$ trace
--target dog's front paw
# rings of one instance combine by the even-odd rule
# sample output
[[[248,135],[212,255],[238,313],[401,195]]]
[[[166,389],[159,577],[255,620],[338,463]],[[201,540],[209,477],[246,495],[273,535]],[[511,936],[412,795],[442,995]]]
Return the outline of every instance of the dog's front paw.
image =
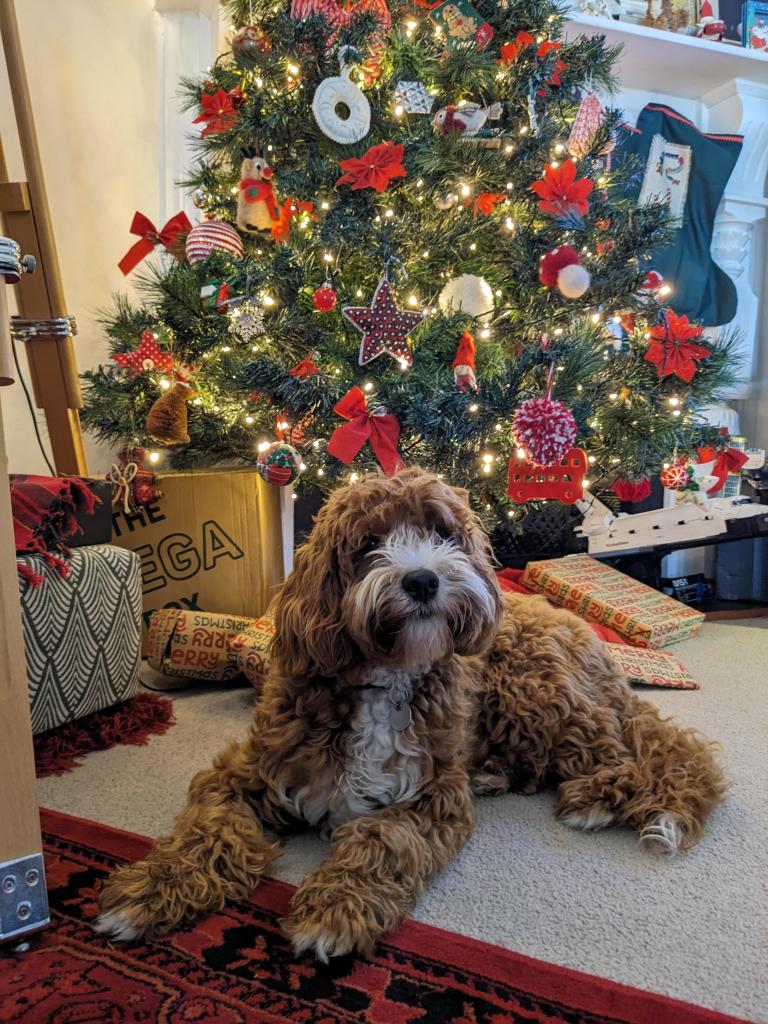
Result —
[[[311,952],[324,964],[331,958],[356,953],[370,956],[378,938],[397,923],[386,921],[381,906],[377,904],[376,894],[359,881],[327,882],[316,872],[307,879],[294,895],[291,904],[291,915],[283,921],[283,927],[297,954]]]
[[[101,914],[94,924],[95,931],[115,941],[131,942],[148,940],[158,934],[165,933],[182,922],[184,915],[182,906],[172,879],[158,872],[153,873],[148,861],[139,861],[119,869],[104,882],[100,895]]]

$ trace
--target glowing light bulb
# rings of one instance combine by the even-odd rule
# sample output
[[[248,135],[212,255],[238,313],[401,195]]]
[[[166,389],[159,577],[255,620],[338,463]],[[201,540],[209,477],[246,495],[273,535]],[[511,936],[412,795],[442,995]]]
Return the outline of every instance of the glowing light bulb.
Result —
[[[221,350],[223,353],[227,353],[231,352],[231,346],[227,345],[223,345],[222,347],[221,345]]]
[[[156,464],[160,459],[160,453],[156,451],[151,451],[149,454],[149,460],[152,464]]]
[[[667,296],[672,292],[672,288],[667,284],[663,284],[659,289],[659,294],[663,296]]]
[[[615,392],[609,394],[609,400],[614,401],[618,398],[618,394]]]
[[[427,259],[429,258],[429,252],[430,251],[426,250],[422,253],[422,258]]]
[[[408,297],[408,301],[409,305],[414,306],[418,304],[418,297],[412,294]]]
[[[264,305],[270,307],[274,305],[275,301],[273,297],[268,294],[264,296],[263,301]]]
[[[477,403],[473,403],[468,406],[468,411],[471,413],[475,413],[478,411],[479,407]]]
[[[250,415],[245,416],[245,421],[246,425],[252,425],[254,422],[254,417]]]
[[[404,109],[401,104],[397,104],[394,109],[395,117],[400,117],[404,114]]]
[[[169,381],[164,378],[160,380],[160,386],[162,390],[168,390],[171,386]]]
[[[322,210],[328,210],[329,208],[329,204],[327,201],[323,200],[320,205]]]
[[[593,465],[596,461],[596,460],[595,456],[590,455],[589,457],[588,455],[588,462]]]
[[[202,405],[202,400],[199,396],[194,399],[193,403],[196,407]]]
[[[261,453],[265,451],[270,447],[270,443],[267,441],[263,441],[257,444],[257,451]]]
[[[461,186],[461,194],[463,197],[467,197],[471,195],[471,189],[469,185],[465,184]]]
[[[484,339],[489,337],[491,333],[490,329],[486,327],[482,329],[479,333],[480,333],[480,337]]]
[[[492,463],[494,458],[493,454],[488,453],[484,453],[482,457],[482,461],[487,464]]]
[[[373,388],[374,385],[370,382],[366,382],[363,386],[363,390],[366,392],[371,392]]]
[[[350,481],[354,483],[359,479],[359,476],[357,472],[352,472],[350,475]]]
[[[385,212],[385,217],[388,218],[392,218],[394,215],[394,211],[390,208],[388,208]]]
[[[516,453],[518,459],[523,460],[526,458],[526,452],[522,447],[518,447]]]

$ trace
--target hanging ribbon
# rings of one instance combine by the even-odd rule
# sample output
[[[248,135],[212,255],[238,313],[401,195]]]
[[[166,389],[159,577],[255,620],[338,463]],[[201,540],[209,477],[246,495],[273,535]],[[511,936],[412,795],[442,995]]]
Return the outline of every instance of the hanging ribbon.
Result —
[[[718,481],[706,491],[708,495],[714,495],[724,487],[729,473],[739,473],[748,460],[748,456],[743,452],[735,448],[722,449],[714,455],[711,448],[698,448],[699,463],[704,463],[715,459],[715,463],[710,474]]]
[[[155,226],[146,216],[137,211],[134,216],[129,233],[140,236],[140,240],[134,244],[117,265],[124,275],[128,274],[160,243],[167,249],[177,243],[181,235],[191,230],[192,225],[186,214],[182,211],[169,219],[159,232]]]
[[[365,394],[357,387],[353,387],[334,407],[334,412],[349,421],[336,428],[327,445],[327,452],[349,466],[368,440],[377,459],[387,475],[391,476],[405,465],[396,449],[400,431],[400,425],[395,415],[384,412],[368,412]]]
[[[130,462],[122,466],[117,463],[112,465],[106,477],[113,484],[113,505],[122,503],[123,511],[127,514],[134,510],[130,500],[130,484],[136,476],[138,468],[136,462]]]

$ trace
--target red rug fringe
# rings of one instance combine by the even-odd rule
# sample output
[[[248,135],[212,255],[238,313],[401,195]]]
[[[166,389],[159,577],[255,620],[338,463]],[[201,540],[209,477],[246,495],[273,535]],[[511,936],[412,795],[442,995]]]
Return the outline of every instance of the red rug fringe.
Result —
[[[39,778],[71,772],[82,763],[82,758],[92,751],[108,749],[118,744],[145,745],[150,736],[163,734],[175,723],[172,701],[156,694],[140,693],[123,703],[94,713],[41,734],[34,738],[36,773]]]

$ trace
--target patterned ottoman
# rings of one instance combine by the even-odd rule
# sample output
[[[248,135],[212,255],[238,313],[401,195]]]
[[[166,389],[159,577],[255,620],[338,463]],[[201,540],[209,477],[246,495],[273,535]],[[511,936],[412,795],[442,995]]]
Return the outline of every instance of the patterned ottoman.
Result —
[[[20,580],[20,590],[33,730],[36,734],[129,698],[137,692],[139,685],[141,626],[141,592],[140,559],[136,553],[110,545],[93,545],[74,549],[68,561],[70,569],[67,579],[46,567],[40,555],[20,556],[18,561],[45,575],[44,583],[36,588]]]

